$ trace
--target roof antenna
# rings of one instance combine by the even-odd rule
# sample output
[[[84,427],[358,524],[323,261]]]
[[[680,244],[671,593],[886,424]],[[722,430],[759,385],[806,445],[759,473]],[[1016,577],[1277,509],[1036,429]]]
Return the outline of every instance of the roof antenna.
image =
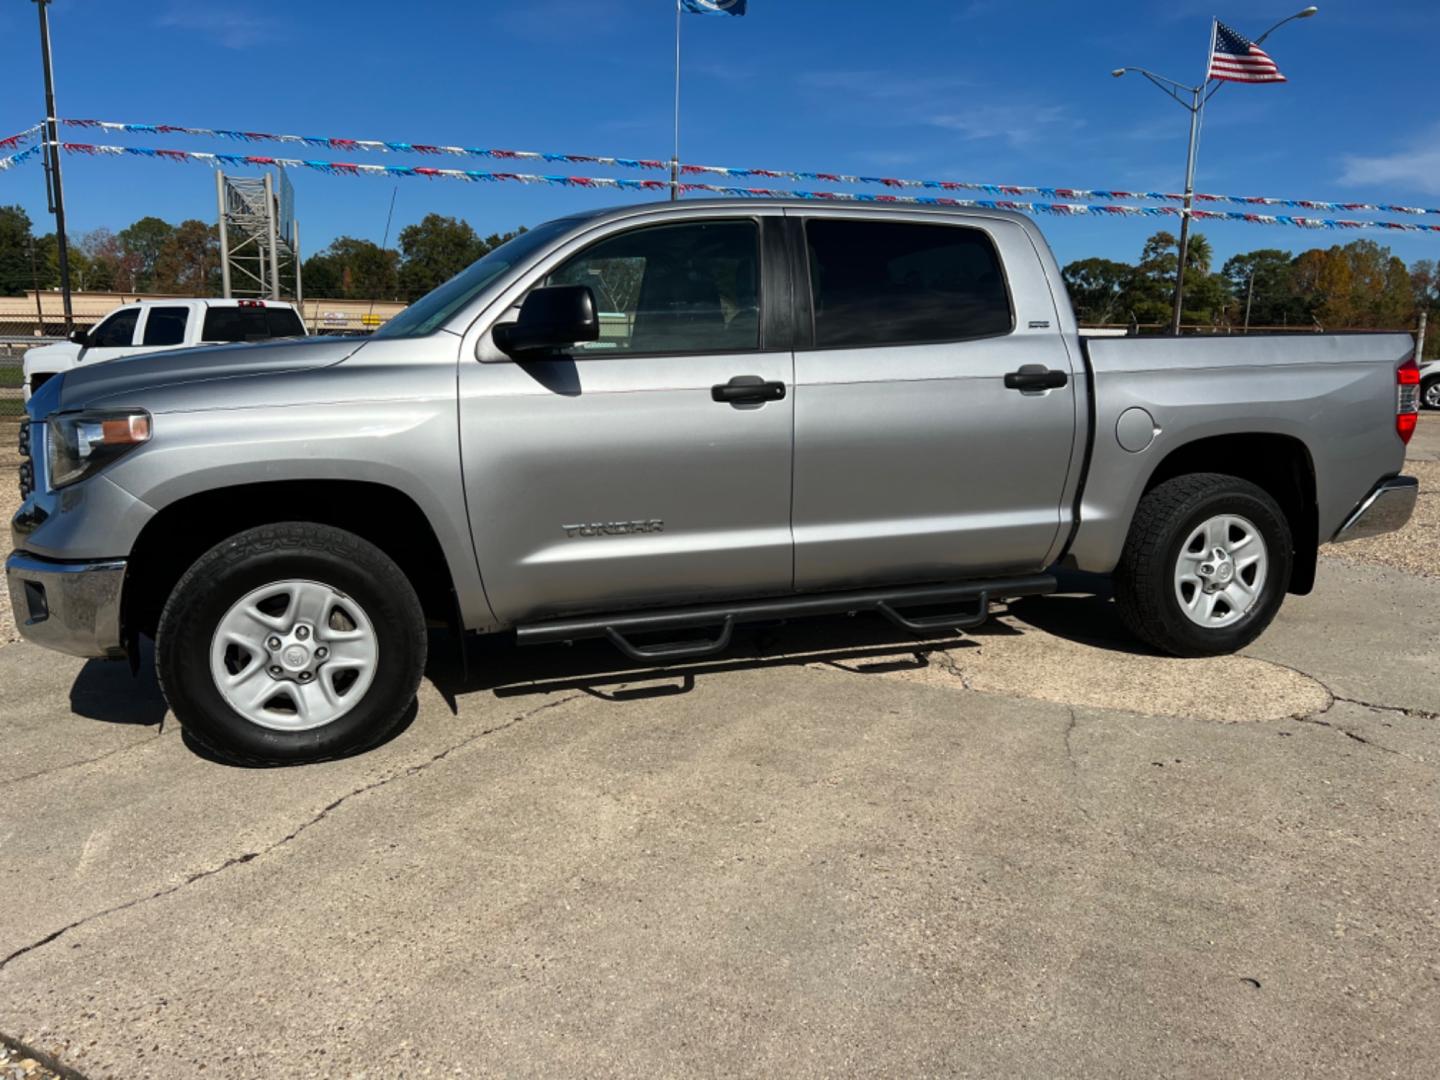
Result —
[[[388,237],[391,227],[396,198],[399,186],[397,182],[392,192],[381,248],[383,258],[388,248]],[[370,307],[365,320],[366,325],[370,325],[373,317],[373,311],[376,300],[372,294]]]

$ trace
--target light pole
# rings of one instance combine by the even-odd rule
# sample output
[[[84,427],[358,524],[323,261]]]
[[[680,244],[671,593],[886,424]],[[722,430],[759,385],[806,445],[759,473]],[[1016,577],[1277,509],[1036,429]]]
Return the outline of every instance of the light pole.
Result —
[[[73,320],[69,264],[60,158],[48,18],[48,5],[52,0],[34,0],[38,6],[40,38],[45,89],[46,115],[44,134],[45,146],[44,162],[47,187],[48,209],[55,216],[59,273],[61,284],[65,331],[67,336],[73,332]]]
[[[1171,333],[1178,336],[1180,332],[1183,306],[1183,286],[1188,256],[1189,234],[1194,192],[1194,177],[1200,122],[1205,104],[1224,84],[1220,82],[1206,92],[1210,79],[1210,66],[1214,52],[1216,24],[1212,19],[1212,35],[1206,58],[1205,78],[1199,85],[1190,86],[1138,67],[1115,68],[1110,74],[1118,79],[1131,71],[1140,74],[1186,109],[1190,115],[1188,147],[1178,252],[1178,260],[1172,307]],[[1317,6],[1309,6],[1275,23],[1254,41],[1258,45],[1281,26],[1293,20],[1310,17],[1318,12]]]

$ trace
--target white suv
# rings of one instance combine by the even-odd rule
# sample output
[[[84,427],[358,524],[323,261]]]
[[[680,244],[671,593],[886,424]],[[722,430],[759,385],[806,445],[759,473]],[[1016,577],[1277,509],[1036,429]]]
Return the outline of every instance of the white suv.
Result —
[[[76,367],[128,356],[208,344],[243,342],[307,336],[303,321],[290,303],[249,299],[166,299],[134,301],[115,309],[89,332],[76,331],[68,341],[28,350],[23,362],[25,400],[51,377]]]

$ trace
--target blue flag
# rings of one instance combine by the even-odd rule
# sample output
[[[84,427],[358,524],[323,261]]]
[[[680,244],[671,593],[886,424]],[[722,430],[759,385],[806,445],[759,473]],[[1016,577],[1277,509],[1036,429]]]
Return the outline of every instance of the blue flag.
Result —
[[[680,0],[683,10],[689,13],[714,15],[719,14],[742,16],[746,14],[747,0]]]

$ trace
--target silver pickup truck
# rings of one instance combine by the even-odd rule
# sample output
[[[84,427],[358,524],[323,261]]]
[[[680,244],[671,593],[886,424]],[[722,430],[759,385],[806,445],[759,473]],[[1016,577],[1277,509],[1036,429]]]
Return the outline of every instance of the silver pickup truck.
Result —
[[[606,637],[637,663],[657,664],[722,651],[739,622],[871,611],[919,634],[975,627],[998,601],[1055,590],[1057,567],[1112,574],[1119,615],[1150,646],[1182,657],[1232,652],[1261,634],[1287,594],[1312,588],[1318,545],[1399,528],[1413,511],[1417,482],[1400,474],[1421,386],[1409,336],[1380,334],[1087,340],[1080,336],[1053,257],[1033,222],[1012,213],[821,205],[787,201],[688,201],[604,211],[552,221],[500,247],[402,313],[372,338],[192,349],[78,369],[51,380],[31,399],[8,583],[21,633],[38,644],[85,657],[136,658],[139,635],[153,636],[160,682],[176,715],[196,739],[229,758],[283,763],[332,757],[369,746],[400,724],[423,674],[429,626],[469,633],[511,631],[522,645]]]

